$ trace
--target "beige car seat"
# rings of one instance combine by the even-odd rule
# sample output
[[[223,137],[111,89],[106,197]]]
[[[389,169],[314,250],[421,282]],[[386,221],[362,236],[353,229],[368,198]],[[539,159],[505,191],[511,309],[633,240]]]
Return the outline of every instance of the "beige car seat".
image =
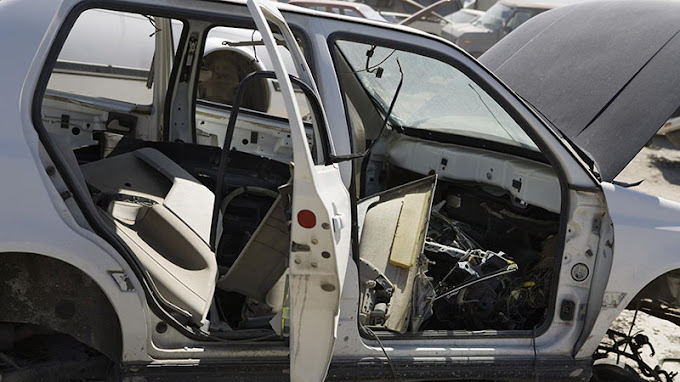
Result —
[[[185,316],[192,322],[200,326],[204,325],[214,292],[218,272],[215,256],[208,245],[214,196],[211,191],[173,161],[155,149],[144,148],[132,152],[89,163],[81,166],[87,184],[101,191],[105,196],[106,215],[115,227],[116,231],[135,254],[149,275],[155,289],[164,303]]]

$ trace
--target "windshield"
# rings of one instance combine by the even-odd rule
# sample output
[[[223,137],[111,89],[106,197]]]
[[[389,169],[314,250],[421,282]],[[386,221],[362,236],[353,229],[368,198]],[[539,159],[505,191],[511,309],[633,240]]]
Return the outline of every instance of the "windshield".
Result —
[[[478,19],[473,22],[473,25],[482,26],[489,29],[493,30],[497,30],[501,28],[507,20],[512,14],[513,8],[506,5],[499,3],[497,3],[490,8]]]
[[[469,23],[475,20],[478,16],[476,14],[468,12],[464,10],[460,10],[458,11],[453,13],[445,17],[446,20],[452,23]]]
[[[398,59],[404,74],[402,87],[390,117],[391,126],[399,130],[418,130],[460,135],[538,151],[537,147],[515,121],[483,90],[479,86],[453,66],[432,58],[413,53],[347,41],[337,41],[337,46],[366,91],[384,115],[392,101],[400,79]]]

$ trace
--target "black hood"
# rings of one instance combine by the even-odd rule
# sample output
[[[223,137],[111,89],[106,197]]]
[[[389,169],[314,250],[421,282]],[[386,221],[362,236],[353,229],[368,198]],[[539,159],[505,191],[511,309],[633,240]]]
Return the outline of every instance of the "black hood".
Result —
[[[578,4],[546,12],[530,20],[506,37],[480,57],[480,61],[534,107],[555,126],[595,160],[603,180],[610,181],[618,174],[680,105],[680,2],[624,0]]]

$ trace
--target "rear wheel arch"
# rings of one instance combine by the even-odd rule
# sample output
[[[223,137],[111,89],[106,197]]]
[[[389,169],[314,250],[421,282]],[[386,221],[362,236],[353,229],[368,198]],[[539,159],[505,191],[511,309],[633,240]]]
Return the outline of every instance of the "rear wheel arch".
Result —
[[[122,335],[121,326],[117,313],[109,299],[93,278],[75,266],[53,257],[31,253],[8,252],[0,254],[0,295],[3,307],[0,311],[0,322],[7,322],[33,324],[68,335],[100,352],[115,362],[120,362],[122,354]]]

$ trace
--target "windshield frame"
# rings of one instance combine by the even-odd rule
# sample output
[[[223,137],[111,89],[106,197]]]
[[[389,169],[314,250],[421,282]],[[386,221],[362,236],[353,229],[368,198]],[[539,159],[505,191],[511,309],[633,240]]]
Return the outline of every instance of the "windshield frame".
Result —
[[[486,94],[488,100],[483,100],[477,89],[471,89],[480,97],[481,103],[489,112],[489,116],[498,123],[497,115],[493,111],[489,110],[487,102],[491,100],[501,109],[506,118],[510,118],[515,125],[516,129],[507,130],[508,125],[500,125],[510,137],[508,138],[483,131],[483,124],[479,130],[471,129],[467,135],[464,129],[446,131],[422,128],[412,126],[393,111],[389,118],[389,125],[391,129],[399,133],[429,140],[434,140],[446,143],[461,143],[465,145],[481,148],[491,148],[495,151],[503,152],[546,163],[546,159],[540,147],[527,131],[520,121],[487,90],[481,86],[482,82],[477,80],[461,66],[455,64],[436,55],[428,54],[410,47],[404,48],[394,41],[374,44],[382,49],[389,51],[393,49],[425,59],[434,60],[453,71],[457,71],[467,82]],[[379,94],[373,94],[366,86],[360,76],[361,69],[353,68],[355,70],[354,77],[364,93],[370,99],[378,114],[384,119],[389,104],[394,96],[390,90],[386,90],[388,99],[382,99]],[[351,69],[352,65],[337,43],[355,43],[370,46],[374,43],[373,39],[354,39],[350,37],[344,36],[333,39],[331,47],[334,62],[341,58]],[[482,117],[487,115],[470,115],[471,118]],[[421,107],[425,107],[429,102],[425,102]],[[526,139],[530,140],[530,144],[526,143]],[[450,117],[444,114],[443,118]],[[378,57],[375,62],[380,62]]]
[[[399,30],[388,25],[378,26],[367,26],[358,21],[339,21],[326,34],[326,42],[323,55],[331,59],[333,65],[332,69],[335,73],[331,81],[326,75],[321,78],[327,86],[340,91],[321,91],[329,99],[336,99],[343,104],[344,108],[338,112],[345,116],[342,123],[343,134],[348,134],[347,147],[348,154],[354,152],[356,145],[351,123],[350,110],[346,96],[345,86],[338,75],[341,65],[334,45],[337,40],[344,40],[372,44],[379,44],[416,53],[442,61],[456,68],[476,83],[516,121],[533,142],[537,145],[541,153],[555,170],[561,180],[563,197],[567,198],[566,190],[572,187],[592,189],[600,183],[588,166],[567,142],[553,129],[548,127],[544,117],[537,113],[530,106],[491,71],[472,58],[463,49],[448,41],[408,29]]]

